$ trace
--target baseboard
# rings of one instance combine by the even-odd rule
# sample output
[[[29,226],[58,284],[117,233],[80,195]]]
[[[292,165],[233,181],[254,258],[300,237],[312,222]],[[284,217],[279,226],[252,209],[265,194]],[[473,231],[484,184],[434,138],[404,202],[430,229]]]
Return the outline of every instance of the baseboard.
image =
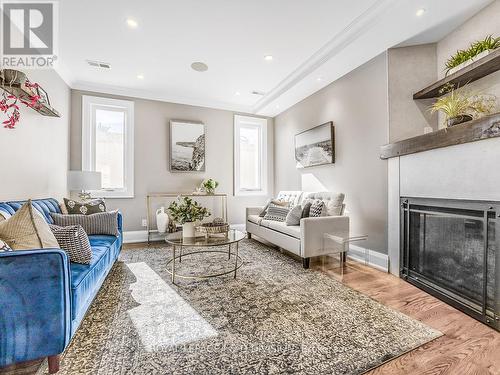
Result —
[[[358,246],[351,245],[348,253],[348,258],[380,270],[388,273],[388,268],[389,260],[388,255]]]
[[[147,242],[148,238],[147,234],[147,230],[140,230],[138,231],[127,231],[123,232],[124,243],[136,243]],[[163,235],[156,233],[151,233],[150,240],[153,241],[160,241],[164,240],[165,235]],[[230,226],[232,230],[233,229],[239,230],[245,232],[245,224],[235,224]]]

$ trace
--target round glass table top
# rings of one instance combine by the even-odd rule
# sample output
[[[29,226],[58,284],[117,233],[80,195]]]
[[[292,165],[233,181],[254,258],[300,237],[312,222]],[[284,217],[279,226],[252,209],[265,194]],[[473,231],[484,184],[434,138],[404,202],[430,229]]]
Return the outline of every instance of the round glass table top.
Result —
[[[211,246],[221,246],[231,244],[240,241],[246,237],[246,234],[238,230],[230,229],[227,234],[227,237],[220,235],[215,236],[206,238],[204,234],[197,233],[196,237],[182,237],[182,231],[167,234],[165,238],[166,242],[173,245],[188,246],[210,247]]]

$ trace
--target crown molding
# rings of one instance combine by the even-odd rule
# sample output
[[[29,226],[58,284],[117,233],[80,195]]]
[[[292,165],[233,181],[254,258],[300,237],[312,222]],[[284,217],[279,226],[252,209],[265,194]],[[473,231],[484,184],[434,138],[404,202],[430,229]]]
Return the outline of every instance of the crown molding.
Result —
[[[270,91],[253,106],[252,112],[258,113],[279,97],[292,88],[317,69],[338,54],[347,46],[374,26],[377,22],[380,15],[387,11],[390,6],[396,2],[396,0],[381,0],[376,2],[348,25],[308,59]]]
[[[142,99],[158,101],[184,105],[194,106],[212,109],[224,110],[233,112],[244,113],[251,113],[251,106],[239,105],[213,100],[202,100],[184,97],[167,95],[151,91],[117,86],[97,84],[88,82],[79,81],[72,84],[70,87],[74,90],[84,91],[130,98]]]

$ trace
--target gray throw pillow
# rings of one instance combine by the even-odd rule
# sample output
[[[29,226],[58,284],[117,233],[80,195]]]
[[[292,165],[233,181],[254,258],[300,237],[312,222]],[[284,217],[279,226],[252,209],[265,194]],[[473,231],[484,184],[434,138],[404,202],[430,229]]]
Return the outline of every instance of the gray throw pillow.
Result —
[[[81,225],[87,234],[88,235],[110,235],[117,236],[119,235],[118,224],[118,211],[111,211],[109,212],[105,212],[88,215],[66,214],[50,213],[53,219],[55,224],[60,226]]]
[[[315,200],[317,201],[314,201],[312,205],[311,205],[309,217],[318,217],[322,216],[322,212],[324,207],[324,202],[320,200]]]
[[[81,225],[72,225],[63,227],[55,225],[49,225],[61,249],[67,253],[71,262],[83,264],[91,264],[92,252],[89,240],[87,234]]]
[[[309,202],[305,204],[302,210],[301,218],[305,218],[309,217],[310,213],[310,208],[311,210],[312,203]]]
[[[89,215],[97,213],[105,212],[106,208],[105,203],[103,199],[96,199],[84,202],[79,202],[75,200],[64,198],[64,204],[66,208],[68,214],[78,214]]]
[[[292,208],[287,215],[286,218],[285,222],[287,226],[289,226],[300,225],[300,221],[302,213],[302,206],[298,205]]]
[[[270,203],[267,212],[264,217],[264,220],[269,220],[283,222],[286,220],[287,215],[290,210],[288,207],[277,205],[273,203]]]

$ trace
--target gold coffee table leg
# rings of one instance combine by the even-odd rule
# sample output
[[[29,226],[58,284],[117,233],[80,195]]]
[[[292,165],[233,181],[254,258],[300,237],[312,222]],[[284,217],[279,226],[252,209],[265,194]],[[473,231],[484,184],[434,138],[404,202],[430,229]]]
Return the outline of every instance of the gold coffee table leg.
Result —
[[[236,251],[235,264],[234,275],[234,279],[236,279],[236,277],[238,266],[238,259],[239,255],[238,254],[239,246],[239,242],[236,242]]]
[[[176,247],[177,246],[173,245],[173,253],[172,270],[171,280],[174,285],[175,283],[175,255]]]

